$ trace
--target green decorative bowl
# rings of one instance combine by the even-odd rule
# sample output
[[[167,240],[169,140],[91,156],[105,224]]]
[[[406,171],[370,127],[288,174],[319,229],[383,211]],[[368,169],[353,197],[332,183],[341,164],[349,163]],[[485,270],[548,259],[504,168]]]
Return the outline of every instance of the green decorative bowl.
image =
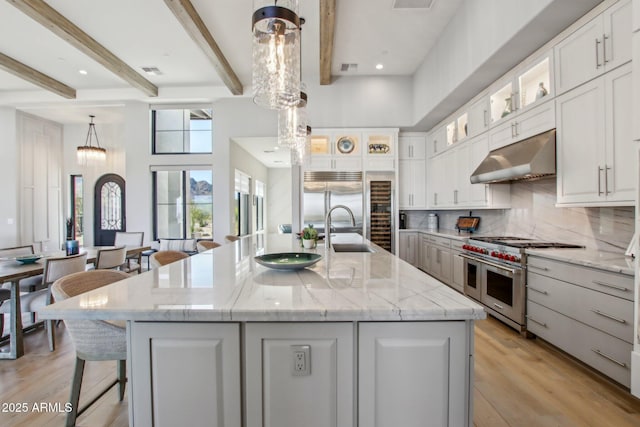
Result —
[[[303,269],[316,263],[323,257],[320,255],[315,253],[293,252],[288,252],[284,253],[276,253],[253,257],[256,262],[264,266],[275,269],[284,270],[292,270]]]
[[[42,258],[42,255],[27,255],[23,256],[19,256],[15,258],[19,263],[26,264],[31,264],[35,263],[40,259]]]

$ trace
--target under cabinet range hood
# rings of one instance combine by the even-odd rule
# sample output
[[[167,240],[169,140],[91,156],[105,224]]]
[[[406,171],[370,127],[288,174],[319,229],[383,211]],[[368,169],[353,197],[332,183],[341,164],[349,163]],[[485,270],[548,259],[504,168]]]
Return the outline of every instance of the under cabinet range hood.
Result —
[[[555,175],[556,171],[556,129],[551,130],[513,144],[491,151],[471,175],[470,179],[471,183],[494,183],[521,180],[531,180]]]

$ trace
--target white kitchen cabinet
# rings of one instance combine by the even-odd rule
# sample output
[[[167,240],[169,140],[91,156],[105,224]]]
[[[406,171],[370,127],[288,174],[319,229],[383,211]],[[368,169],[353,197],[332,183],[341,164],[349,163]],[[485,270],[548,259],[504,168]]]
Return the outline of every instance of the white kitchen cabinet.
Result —
[[[339,323],[247,323],[245,331],[245,402],[247,427],[334,427],[354,425],[354,343],[353,324],[349,322]],[[294,367],[301,351],[301,368],[308,367],[308,374],[300,374]],[[298,408],[298,410],[283,410],[283,408]],[[304,357],[305,345],[309,350]]]
[[[637,167],[632,136],[632,83],[631,64],[627,64],[557,98],[557,163],[558,167],[557,190],[558,205],[571,206],[619,206],[635,204],[635,187],[637,179]]]
[[[424,209],[426,205],[426,165],[425,160],[398,160],[399,169],[398,173],[399,185],[398,191],[399,199],[399,205],[400,209]]]
[[[548,259],[530,254],[528,258],[527,273],[527,330],[555,345],[599,371],[626,386],[630,386],[630,362],[632,345],[634,336],[633,327],[633,277],[625,275]]]
[[[409,134],[403,134],[398,137],[398,158],[402,160],[418,160],[425,159],[426,147],[426,134],[413,133]]]
[[[632,3],[632,31],[635,33],[639,31],[640,29],[640,0],[633,0]],[[634,52],[635,54],[635,49]]]
[[[468,113],[468,118],[467,129],[469,137],[473,137],[486,131],[489,127],[489,99],[486,94],[481,96],[481,98],[473,103],[469,108]]]
[[[491,151],[552,129],[556,127],[555,108],[555,103],[551,100],[521,113],[513,116],[513,118],[499,125],[489,131],[489,147]]]
[[[430,157],[434,156],[442,152],[446,149],[447,145],[447,134],[446,125],[436,127],[429,135],[428,138],[427,152],[427,156]]]
[[[623,0],[613,5],[598,16],[581,27],[554,47],[556,93],[561,94],[625,63],[631,59],[631,45],[632,13],[630,0]]]
[[[472,350],[473,343],[466,339],[467,328],[472,327],[467,322],[414,322],[390,323],[359,323],[359,340],[358,406],[359,412],[358,423],[359,427],[392,426],[414,427],[421,426],[472,426],[472,417],[469,390],[473,367]]]
[[[633,70],[632,74],[633,84],[632,82],[633,90],[633,111],[637,114],[640,110],[640,31],[633,34],[632,38],[633,50],[633,60],[632,64]],[[640,141],[640,120],[633,120],[632,137],[633,141]],[[639,15],[640,13],[640,5],[636,6],[634,3],[634,13],[637,8]]]
[[[310,170],[362,171],[362,136],[360,132],[343,132],[335,131],[323,132],[320,129],[319,133],[311,136],[311,143],[310,154],[304,168]]]
[[[452,269],[451,280],[448,284],[454,289],[461,293],[464,293],[464,262],[463,258],[458,255],[463,253],[462,246],[464,243],[463,241],[451,239],[451,259]]]
[[[510,184],[471,184],[470,177],[473,172],[489,152],[489,132],[472,138],[441,154],[428,160],[429,179],[427,185],[427,208],[432,209],[503,208],[510,208]],[[525,113],[529,114],[535,111],[537,107]]]
[[[240,403],[242,398],[240,379],[240,325],[235,323],[159,323],[131,322],[128,328],[130,355],[130,401],[135,402],[132,418],[134,426],[184,426],[187,419],[189,425],[202,425],[224,427],[238,427],[242,425],[241,407]],[[182,395],[184,390],[189,390],[189,397]]]
[[[368,171],[394,171],[397,146],[396,140],[398,139],[397,130],[393,131],[383,131],[363,132],[364,148],[364,169]]]
[[[418,232],[400,231],[399,236],[399,257],[410,264],[417,267],[419,266],[420,256],[420,237]]]

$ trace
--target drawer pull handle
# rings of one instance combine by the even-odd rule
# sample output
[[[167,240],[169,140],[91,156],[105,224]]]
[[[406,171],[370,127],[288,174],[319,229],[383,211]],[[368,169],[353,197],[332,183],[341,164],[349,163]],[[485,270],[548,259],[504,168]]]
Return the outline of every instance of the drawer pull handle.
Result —
[[[528,315],[527,314],[527,319],[542,326],[546,328],[548,328],[547,324],[543,322],[539,321]]]
[[[550,270],[546,267],[541,267],[533,265],[528,265],[528,268],[531,268],[543,271],[548,271]]]
[[[543,290],[540,290],[530,286],[528,286],[528,290],[529,289],[536,292],[546,295],[548,295],[548,292]]]
[[[627,368],[627,364],[619,361],[606,354],[602,352],[598,349],[593,348],[592,351],[601,356],[619,365],[624,368]]]
[[[496,303],[493,303],[493,307],[494,306],[499,309],[502,310],[504,309],[504,307]]]
[[[611,284],[608,283],[595,280],[593,280],[593,283],[599,285],[622,291],[626,292],[630,290],[629,289],[625,287]]]
[[[601,310],[595,309],[591,309],[591,311],[601,316],[605,317],[623,324],[627,323],[626,320],[622,319],[616,317],[600,311]]]

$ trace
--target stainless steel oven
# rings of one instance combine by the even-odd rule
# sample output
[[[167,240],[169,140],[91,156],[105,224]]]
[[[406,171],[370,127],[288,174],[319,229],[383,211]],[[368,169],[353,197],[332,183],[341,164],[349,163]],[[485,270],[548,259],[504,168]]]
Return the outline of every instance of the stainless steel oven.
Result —
[[[523,268],[513,265],[503,265],[480,258],[463,254],[459,254],[464,260],[464,294],[482,303],[491,314],[522,332],[525,324],[524,309],[525,276]]]

